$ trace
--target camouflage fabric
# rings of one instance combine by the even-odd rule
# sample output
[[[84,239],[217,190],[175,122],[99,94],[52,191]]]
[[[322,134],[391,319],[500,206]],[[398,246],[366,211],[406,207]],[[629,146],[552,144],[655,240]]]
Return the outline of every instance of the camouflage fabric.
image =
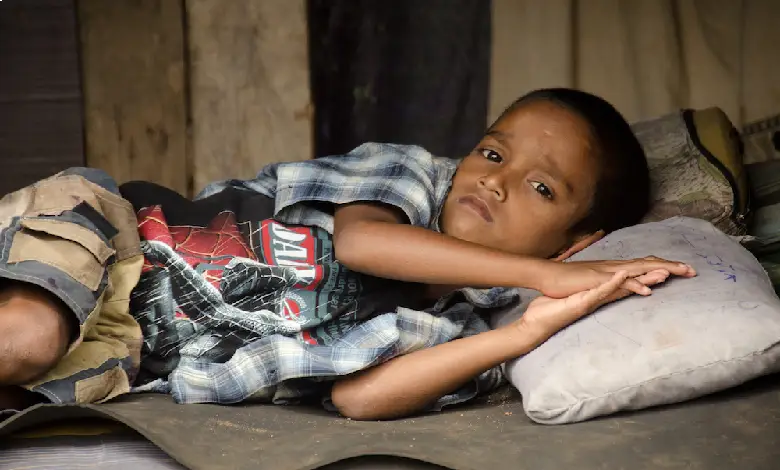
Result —
[[[718,107],[702,110],[683,110],[654,119],[635,123],[632,127],[647,155],[650,171],[653,203],[645,222],[657,221],[676,216],[685,216],[707,220],[729,235],[742,235],[746,233],[746,221],[749,203],[747,183],[740,150],[738,134],[725,114]]]

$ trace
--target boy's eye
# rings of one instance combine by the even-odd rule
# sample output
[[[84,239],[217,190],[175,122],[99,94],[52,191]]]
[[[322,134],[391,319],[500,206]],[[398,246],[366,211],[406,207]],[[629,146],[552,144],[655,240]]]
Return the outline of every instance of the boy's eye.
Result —
[[[481,152],[484,157],[489,160],[496,163],[501,163],[503,160],[501,156],[496,152],[492,150],[488,149],[481,149]]]
[[[541,195],[547,199],[553,199],[553,194],[549,187],[543,183],[539,182],[531,182],[532,187]]]

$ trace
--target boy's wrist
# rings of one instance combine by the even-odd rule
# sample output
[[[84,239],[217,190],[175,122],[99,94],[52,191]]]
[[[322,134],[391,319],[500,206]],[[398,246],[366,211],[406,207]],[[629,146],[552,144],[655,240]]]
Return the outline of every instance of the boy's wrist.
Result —
[[[514,359],[523,355],[527,354],[544,342],[549,336],[540,331],[530,327],[520,320],[494,330],[502,335],[502,341],[500,342],[506,349],[506,360]]]
[[[515,287],[536,290],[540,292],[544,290],[544,286],[551,281],[550,276],[551,276],[549,264],[554,262],[549,260],[538,258],[520,258],[518,264],[518,268],[515,275]]]

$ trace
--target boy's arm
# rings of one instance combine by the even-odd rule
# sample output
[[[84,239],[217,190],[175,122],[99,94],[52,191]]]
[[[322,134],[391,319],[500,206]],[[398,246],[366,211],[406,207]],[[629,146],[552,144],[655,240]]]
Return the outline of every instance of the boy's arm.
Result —
[[[618,272],[607,282],[593,289],[562,299],[540,297],[534,300],[520,319],[509,325],[470,337],[459,339],[398,357],[378,366],[349,376],[335,383],[331,395],[331,400],[341,414],[352,419],[369,420],[398,418],[424,409],[446,394],[454,391],[479,374],[502,363],[530,352],[558,331],[601,306],[631,294],[620,287],[627,278],[627,271]],[[643,285],[655,285],[667,279],[669,272],[655,271],[637,278]]]
[[[335,383],[331,393],[331,401],[343,416],[358,420],[370,420],[391,419],[406,416],[426,408],[443,396],[456,390],[474,377],[504,362],[529,352],[541,342],[539,336],[528,330],[511,325],[506,327],[459,339],[397,357],[378,366],[356,373]]]
[[[632,278],[660,268],[676,275],[693,275],[691,268],[682,264],[654,258],[626,261],[611,261],[587,263],[563,263],[520,256],[457,239],[423,228],[409,225],[401,211],[369,202],[336,206],[334,221],[334,240],[336,256],[341,263],[353,270],[380,277],[427,284],[478,287],[516,287],[531,288],[553,297],[563,297],[595,287],[609,280],[617,270],[625,270],[630,274],[623,287],[635,293],[649,295],[649,289]]]

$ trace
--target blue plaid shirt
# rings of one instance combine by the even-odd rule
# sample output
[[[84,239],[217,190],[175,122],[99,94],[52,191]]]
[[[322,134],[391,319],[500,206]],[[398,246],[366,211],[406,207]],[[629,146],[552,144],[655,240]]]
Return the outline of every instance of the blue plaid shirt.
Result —
[[[476,313],[476,309],[493,309],[509,305],[518,299],[517,290],[495,288],[486,290],[465,289],[441,299],[430,310],[418,311],[402,308],[360,322],[342,336],[326,346],[307,344],[293,337],[296,325],[287,323],[281,318],[265,318],[268,328],[281,334],[265,334],[241,347],[225,362],[214,362],[184,356],[169,377],[140,386],[136,391],[170,392],[178,403],[206,402],[229,403],[251,400],[290,403],[311,395],[323,396],[328,407],[329,385],[335,378],[373,366],[403,354],[489,330],[486,321]],[[420,147],[371,143],[360,146],[348,154],[306,161],[272,164],[262,169],[255,179],[223,181],[209,185],[197,198],[211,196],[229,187],[257,193],[273,198],[275,202],[275,219],[283,223],[319,227],[332,234],[333,216],[317,208],[316,202],[339,204],[361,201],[373,201],[391,205],[403,211],[412,225],[439,231],[439,217],[459,161],[435,156]],[[431,409],[467,400],[494,388],[503,381],[499,367],[482,374],[453,394],[441,398]]]
[[[405,213],[412,225],[438,230],[438,219],[458,164],[458,160],[434,156],[420,147],[385,144],[367,143],[346,154],[298,162],[272,164],[262,169],[254,180],[230,180],[212,184],[206,187],[196,198],[206,197],[229,187],[253,191],[275,199],[276,219],[285,223],[317,226],[333,233],[333,216],[305,204],[312,202],[326,202],[336,204],[344,204],[359,201],[380,202],[397,207]]]

